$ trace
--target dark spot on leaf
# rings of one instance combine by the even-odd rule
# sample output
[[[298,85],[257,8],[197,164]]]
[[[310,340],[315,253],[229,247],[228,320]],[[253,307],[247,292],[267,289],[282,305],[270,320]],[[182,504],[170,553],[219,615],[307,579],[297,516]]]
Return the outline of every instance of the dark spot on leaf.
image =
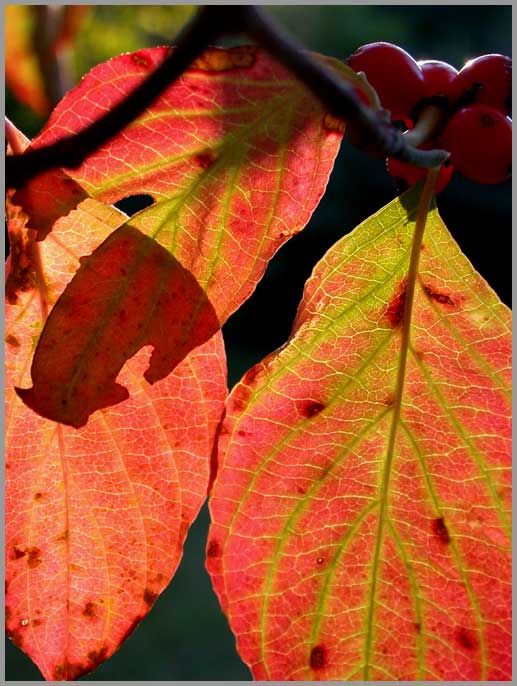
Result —
[[[41,499],[43,495],[41,492],[36,492],[34,495],[34,500],[37,501]]]
[[[251,390],[246,386],[240,384],[236,386],[232,392],[231,398],[232,406],[232,411],[240,413],[246,406],[250,398],[251,394]]]
[[[388,407],[391,407],[394,403],[394,396],[391,394],[384,399],[383,404]]]
[[[386,655],[388,652],[388,648],[385,646],[383,646],[382,649],[382,654]]]
[[[194,156],[194,162],[203,169],[207,169],[211,167],[216,159],[216,155],[210,150],[206,150]]]
[[[130,56],[132,60],[136,65],[148,68],[152,65],[150,61],[147,57],[140,52],[135,53]]]
[[[305,418],[309,419],[319,414],[325,407],[323,403],[316,401],[304,401],[297,404],[300,414]]]
[[[87,656],[88,660],[92,663],[93,666],[97,666],[105,660],[108,652],[108,646],[104,645],[101,649],[97,650],[88,651]]]
[[[13,347],[19,347],[20,343],[18,339],[13,335],[12,334],[8,334],[5,338],[6,343],[9,345]]]
[[[59,680],[73,681],[92,670],[91,664],[85,665],[78,665],[70,663],[66,660],[61,664],[57,665],[54,670],[54,679]]]
[[[444,544],[450,544],[450,538],[448,530],[443,517],[440,517],[433,520],[433,524],[432,526],[434,535]]]
[[[135,195],[126,196],[115,203],[115,207],[131,217],[138,212],[154,204],[154,198],[148,194],[133,194]],[[122,267],[120,272],[124,273],[125,271]]]
[[[96,603],[90,601],[86,603],[82,612],[83,616],[91,618],[95,618],[97,616],[96,611]]]
[[[54,679],[58,680],[62,680],[64,676],[65,672],[65,665],[60,664],[56,665],[56,666],[54,670]]]
[[[345,121],[335,116],[330,113],[326,113],[323,118],[323,128],[328,131],[340,133],[343,133],[345,129]]]
[[[252,385],[260,373],[264,370],[263,364],[259,363],[247,370],[242,379],[242,383],[248,386]]]
[[[419,622],[415,622],[414,625],[415,630],[417,633],[421,633],[421,623]]]
[[[310,655],[310,667],[315,670],[320,669],[324,667],[326,663],[326,652],[324,647],[320,645],[313,648]]]
[[[472,650],[476,649],[478,644],[476,636],[473,632],[463,627],[457,627],[455,631],[455,635],[458,641],[462,647],[468,650]]]
[[[65,529],[61,534],[57,536],[56,540],[59,541],[67,541],[69,537],[69,534],[68,529]]]
[[[18,293],[32,290],[36,285],[36,271],[34,251],[34,243],[32,234],[28,231],[22,232],[9,232],[9,238],[10,254],[9,269],[6,277],[5,288],[5,294],[7,301],[11,304],[15,304],[18,300]]]
[[[246,431],[242,430],[238,430],[237,433],[238,436],[244,437],[248,435]]]
[[[27,549],[22,549],[17,546],[13,547],[12,559],[18,559],[26,555],[27,553]]]
[[[202,55],[193,62],[191,69],[207,72],[216,72],[227,71],[235,68],[250,67],[254,64],[257,50],[256,46],[246,45],[227,49],[221,48],[207,48]]]
[[[437,302],[441,304],[454,305],[454,300],[447,294],[441,293],[426,285],[424,286],[424,290],[427,296]]]
[[[33,628],[38,626],[42,624],[42,620],[38,618],[36,618],[31,621],[31,625]]]
[[[215,557],[219,555],[220,553],[220,547],[218,542],[214,540],[213,540],[208,544],[207,551],[207,557]]]
[[[390,302],[386,311],[387,318],[391,326],[395,328],[400,325],[403,319],[406,298],[407,280],[403,279],[396,294]]]
[[[147,588],[144,592],[143,597],[145,603],[150,606],[153,605],[158,595],[158,594],[154,592]]]
[[[324,560],[324,558],[322,557],[318,557],[316,561],[318,565],[319,565],[323,564]]]
[[[27,563],[30,569],[34,568],[38,566],[42,563],[41,554],[41,550],[37,547],[32,547],[27,550],[28,556]]]

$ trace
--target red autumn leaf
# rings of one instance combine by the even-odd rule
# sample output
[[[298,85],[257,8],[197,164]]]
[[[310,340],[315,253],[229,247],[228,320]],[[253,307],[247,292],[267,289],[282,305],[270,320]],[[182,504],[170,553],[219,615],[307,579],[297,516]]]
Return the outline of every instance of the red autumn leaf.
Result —
[[[156,200],[89,257],[64,294],[47,323],[32,365],[33,388],[20,391],[21,397],[40,414],[60,422],[80,427],[94,410],[119,402],[128,393],[113,383],[124,361],[147,342],[155,346],[151,369],[145,374],[150,383],[164,377],[191,348],[208,338],[251,293],[274,253],[287,239],[305,226],[323,193],[341,140],[340,123],[327,116],[321,105],[296,80],[258,48],[248,46],[227,50],[210,48],[147,112],[89,158],[80,168],[68,174],[88,194],[109,204],[131,194],[149,194]],[[93,69],[53,112],[46,130],[32,143],[36,147],[83,128],[117,103],[167,55],[167,48],[157,48],[120,56]],[[171,286],[184,291],[175,302],[163,303],[159,292],[169,293]],[[135,314],[122,332],[115,322],[121,312]],[[159,302],[152,319],[145,324],[153,331],[144,332],[144,320],[153,301]],[[102,299],[91,287],[93,274],[102,290]],[[81,328],[67,326],[67,321],[85,322]],[[156,261],[162,265],[153,283]],[[38,225],[38,217],[32,216],[31,227]]]
[[[236,636],[239,653],[258,680],[511,680],[511,546],[510,313],[460,252],[435,209],[429,215],[414,295],[407,358],[402,347],[408,270],[418,189],[382,209],[329,251],[308,281],[289,343],[249,371],[231,393],[219,441],[220,468],[211,499],[212,524],[207,547],[207,565],[223,609]]]
[[[31,656],[47,680],[76,679],[109,657],[142,619],[173,576],[179,562],[186,533],[206,496],[212,442],[226,396],[224,352],[220,333],[188,355],[169,377],[151,387],[141,378],[151,350],[149,346],[141,349],[124,367],[119,377],[131,396],[115,408],[99,412],[80,431],[45,420],[26,407],[16,395],[13,386],[27,384],[30,359],[44,323],[46,305],[51,306],[79,266],[79,257],[112,233],[127,218],[121,213],[94,200],[86,200],[67,217],[57,222],[45,243],[36,243],[19,208],[8,205],[11,246],[17,246],[10,258],[9,301],[6,310],[6,534],[6,621],[9,637]]]

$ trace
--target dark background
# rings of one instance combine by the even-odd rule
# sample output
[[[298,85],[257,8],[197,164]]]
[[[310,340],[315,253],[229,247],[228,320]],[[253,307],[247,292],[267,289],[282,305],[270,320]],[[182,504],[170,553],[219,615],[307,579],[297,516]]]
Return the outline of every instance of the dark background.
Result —
[[[326,193],[307,228],[278,251],[256,291],[223,328],[227,349],[230,387],[252,365],[286,341],[305,282],[317,261],[337,240],[397,195],[383,161],[371,158],[351,147],[345,139]],[[237,655],[232,634],[220,610],[204,566],[204,550],[208,525],[206,505],[190,531],[181,565],[171,583],[141,625],[115,655],[84,680],[215,680],[224,681],[252,679],[249,671]],[[269,8],[275,17],[310,49],[344,59],[360,45],[379,40],[397,43],[418,59],[442,59],[459,69],[467,59],[491,52],[511,55],[511,6],[385,6],[279,6]],[[465,254],[507,305],[511,302],[511,182],[496,186],[477,185],[456,174],[447,189],[437,197],[440,213]],[[184,6],[98,6],[88,15],[78,38],[74,55],[77,77],[96,63],[127,50],[168,43],[192,11]],[[9,680],[41,680],[41,674],[28,658],[7,640],[6,675]],[[16,102],[8,90],[6,98],[7,115],[28,135],[33,137],[45,123]]]

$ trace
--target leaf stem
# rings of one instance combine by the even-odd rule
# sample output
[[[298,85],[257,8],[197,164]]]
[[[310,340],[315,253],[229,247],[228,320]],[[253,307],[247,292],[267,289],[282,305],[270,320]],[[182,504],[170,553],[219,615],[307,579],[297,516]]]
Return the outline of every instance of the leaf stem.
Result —
[[[416,147],[423,144],[434,136],[441,125],[444,117],[444,109],[438,105],[430,104],[422,110],[414,128],[403,134],[406,143]]]

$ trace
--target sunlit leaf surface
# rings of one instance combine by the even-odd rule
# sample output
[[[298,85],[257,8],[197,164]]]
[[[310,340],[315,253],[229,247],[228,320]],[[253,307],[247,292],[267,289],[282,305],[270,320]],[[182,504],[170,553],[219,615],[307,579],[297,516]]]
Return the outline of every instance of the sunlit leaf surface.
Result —
[[[41,415],[79,428],[94,410],[118,403],[128,392],[114,381],[123,363],[147,342],[156,348],[146,377],[151,383],[165,377],[190,350],[209,338],[251,293],[273,254],[286,240],[305,226],[324,191],[342,135],[342,123],[330,117],[297,81],[256,47],[246,46],[227,50],[210,49],[135,122],[89,158],[78,170],[68,172],[76,185],[68,197],[74,207],[77,188],[109,204],[133,194],[149,194],[155,201],[92,253],[66,291],[49,319],[36,353],[32,369],[33,388],[19,391],[26,403]],[[36,147],[83,128],[119,101],[169,53],[166,47],[125,54],[95,68],[56,108],[44,132],[33,142]],[[31,213],[31,224],[42,238],[51,226],[44,190],[31,183],[14,197]],[[63,213],[63,204],[53,204],[54,184],[46,189],[50,204]],[[43,215],[29,201],[37,196]]]
[[[249,371],[231,393],[219,441],[219,472],[211,500],[212,523],[207,548],[207,563],[216,592],[237,638],[238,650],[257,680],[502,680],[511,678],[511,550],[510,313],[464,257],[435,210],[430,214],[422,248],[411,322],[405,384],[398,387],[406,283],[418,189],[391,203],[339,242],[323,258],[308,281],[289,343]]]
[[[151,386],[142,377],[152,349],[144,346],[124,367],[118,379],[129,391],[129,398],[115,407],[100,411],[80,430],[56,424],[35,414],[16,395],[13,387],[27,385],[32,354],[47,312],[79,266],[79,260],[127,219],[123,214],[94,200],[86,200],[66,218],[59,221],[44,243],[34,244],[32,232],[25,230],[25,216],[16,206],[8,205],[11,252],[7,285],[6,332],[6,491],[5,495],[6,617],[8,636],[34,660],[47,680],[76,679],[109,657],[142,619],[169,582],[179,562],[186,533],[206,496],[212,443],[226,393],[224,354],[220,333],[188,355],[169,377]]]

